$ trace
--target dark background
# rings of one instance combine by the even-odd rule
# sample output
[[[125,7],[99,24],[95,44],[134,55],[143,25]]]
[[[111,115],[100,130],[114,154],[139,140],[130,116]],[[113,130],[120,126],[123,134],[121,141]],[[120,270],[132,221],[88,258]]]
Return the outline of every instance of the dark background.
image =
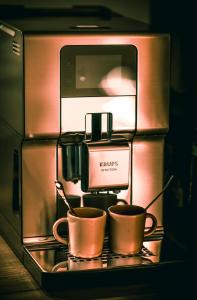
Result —
[[[197,157],[196,144],[197,140],[196,105],[196,80],[195,76],[196,70],[196,54],[195,31],[195,10],[192,1],[185,2],[181,1],[153,1],[151,3],[151,29],[160,32],[169,32],[171,36],[171,69],[170,92],[170,129],[166,141],[166,173],[173,173],[175,176],[175,181],[165,196],[166,205],[165,216],[166,228],[173,232],[178,240],[190,251],[193,247],[196,226],[195,221],[195,215],[197,192],[197,166],[196,161]]]

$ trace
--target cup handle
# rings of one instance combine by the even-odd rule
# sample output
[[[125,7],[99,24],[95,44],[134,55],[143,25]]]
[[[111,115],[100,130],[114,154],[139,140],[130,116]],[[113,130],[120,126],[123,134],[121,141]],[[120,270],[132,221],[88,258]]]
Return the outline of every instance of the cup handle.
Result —
[[[156,230],[157,226],[157,220],[155,216],[150,213],[146,213],[146,218],[151,218],[152,220],[152,225],[148,230],[144,232],[144,236],[147,237],[145,236],[149,236]]]
[[[63,244],[68,245],[68,239],[66,238],[62,238],[58,233],[58,228],[59,224],[64,222],[64,223],[68,224],[68,221],[66,217],[65,217],[58,219],[53,225],[53,234],[56,240]]]

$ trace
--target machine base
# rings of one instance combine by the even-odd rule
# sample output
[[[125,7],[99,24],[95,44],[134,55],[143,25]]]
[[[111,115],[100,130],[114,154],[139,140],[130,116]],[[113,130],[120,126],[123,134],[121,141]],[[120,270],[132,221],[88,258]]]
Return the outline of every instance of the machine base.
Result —
[[[44,245],[36,248],[33,246],[24,248],[24,264],[41,287],[47,290],[52,290],[56,289],[61,290],[86,287],[91,287],[132,284],[154,282],[164,279],[168,280],[170,276],[174,277],[177,272],[183,268],[184,264],[184,255],[183,250],[179,249],[175,243],[167,238],[156,240],[145,240],[142,251],[137,255],[117,255],[111,252],[108,247],[108,242],[106,239],[102,255],[93,259],[82,259],[74,257],[70,255],[67,247],[58,244],[54,245]]]

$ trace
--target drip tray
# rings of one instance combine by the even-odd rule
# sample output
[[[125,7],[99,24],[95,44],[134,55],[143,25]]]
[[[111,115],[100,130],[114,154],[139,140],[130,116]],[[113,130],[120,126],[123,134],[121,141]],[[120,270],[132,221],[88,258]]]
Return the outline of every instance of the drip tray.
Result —
[[[145,242],[142,249],[140,253],[136,255],[122,255],[116,254],[110,251],[106,240],[105,242],[103,251],[101,256],[94,258],[90,258],[86,259],[82,258],[78,258],[70,254],[67,246],[57,246],[53,248],[41,249],[33,250],[29,251],[30,254],[35,261],[41,269],[45,272],[56,272],[75,271],[88,270],[102,268],[109,268],[121,266],[128,266],[145,264],[149,264],[153,263],[158,255],[161,241],[155,241]],[[149,248],[153,249],[153,253]]]
[[[87,259],[74,257],[70,254],[67,246],[63,246],[59,244],[47,245],[36,247],[25,247],[24,258],[24,263],[27,268],[32,274],[39,284],[47,289],[53,288],[56,286],[61,287],[61,283],[65,288],[65,282],[69,285],[73,283],[74,278],[82,282],[86,278],[90,284],[95,282],[96,278],[105,283],[105,281],[110,282],[110,278],[113,278],[113,274],[120,280],[121,276],[117,276],[122,272],[128,275],[128,271],[135,271],[137,269],[151,269],[157,266],[164,265],[165,261],[169,267],[169,262],[179,262],[183,260],[176,254],[180,254],[180,249],[176,249],[176,246],[162,239],[150,240],[144,241],[142,251],[136,255],[121,255],[111,252],[108,246],[108,240],[105,241],[102,255],[96,258]],[[102,276],[98,277],[101,272]]]
[[[87,270],[94,269],[112,267],[131,265],[142,264],[152,263],[151,259],[147,259],[155,254],[149,251],[146,247],[145,248],[144,246],[140,254],[136,255],[117,255],[109,251],[107,247],[103,249],[103,251],[102,255],[96,258],[86,259],[78,258],[73,256],[68,253],[70,252],[65,251],[67,255],[67,259],[66,261],[62,261],[53,266],[52,271],[52,272],[67,271]]]

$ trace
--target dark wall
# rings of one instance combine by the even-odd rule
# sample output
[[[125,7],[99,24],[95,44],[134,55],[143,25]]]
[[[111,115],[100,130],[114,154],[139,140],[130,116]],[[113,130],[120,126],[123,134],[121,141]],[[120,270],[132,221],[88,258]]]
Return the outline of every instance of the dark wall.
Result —
[[[121,1],[117,0],[55,0],[57,1],[49,0],[0,0],[0,6],[1,4],[8,5],[24,5],[27,7],[44,7],[63,8],[75,5],[100,5],[105,6],[127,17],[131,17],[131,18],[147,23],[151,22],[150,21],[150,0],[140,0],[140,6],[139,4],[139,0],[125,0]]]
[[[166,142],[166,172],[175,174],[175,180],[166,198],[166,226],[171,230],[175,231],[182,242],[190,247],[193,240],[194,228],[197,226],[193,223],[193,219],[197,198],[197,145],[197,136],[196,97],[196,44],[195,7],[191,0],[184,2],[176,0],[172,1],[168,0],[164,1],[160,1],[152,0],[150,9],[151,13],[151,26],[153,31],[160,32],[169,32],[171,36],[171,79],[170,83],[171,87],[170,92],[170,130]]]

